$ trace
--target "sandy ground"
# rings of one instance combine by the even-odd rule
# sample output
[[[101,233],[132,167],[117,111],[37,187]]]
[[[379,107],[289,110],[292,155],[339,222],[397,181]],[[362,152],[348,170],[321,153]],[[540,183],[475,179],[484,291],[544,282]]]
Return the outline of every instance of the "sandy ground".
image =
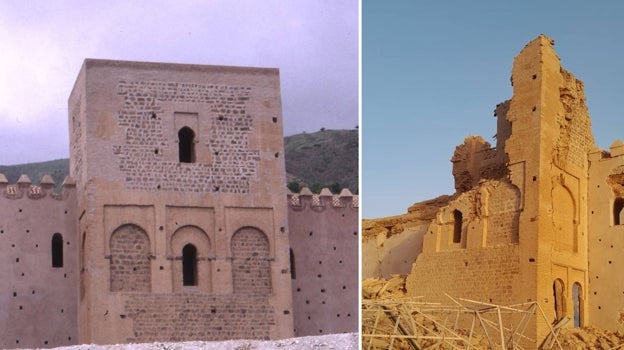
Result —
[[[321,350],[325,349],[348,350],[354,350],[358,349],[358,334],[355,333],[328,335],[293,338],[275,341],[239,340],[226,341],[222,342],[209,342],[197,341],[177,343],[159,343],[137,344],[105,345],[98,345],[88,344],[65,347],[59,347],[54,349],[61,350],[196,350],[200,349],[217,350],[259,350],[284,349]]]

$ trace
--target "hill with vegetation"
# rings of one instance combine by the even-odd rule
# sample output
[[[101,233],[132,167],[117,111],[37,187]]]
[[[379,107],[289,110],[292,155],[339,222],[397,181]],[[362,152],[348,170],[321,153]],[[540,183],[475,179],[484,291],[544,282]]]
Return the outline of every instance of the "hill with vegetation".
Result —
[[[287,178],[289,188],[296,190],[303,186],[308,186],[316,193],[323,187],[328,187],[334,191],[338,191],[342,188],[346,187],[356,194],[358,190],[358,130],[323,130],[315,133],[305,133],[284,137]],[[69,171],[69,159],[60,159],[45,162],[0,166],[0,173],[5,175],[10,183],[16,183],[21,174],[27,174],[34,184],[38,184],[45,174],[51,175],[59,188]]]
[[[358,130],[323,130],[313,133],[303,133],[285,137],[284,143],[286,167],[289,188],[295,192],[299,186],[308,186],[314,192],[318,192],[323,187],[327,187],[334,192],[339,192],[341,188],[348,188],[354,193],[358,193]]]
[[[8,165],[0,166],[0,173],[5,175],[9,182],[10,183],[16,183],[19,178],[22,174],[27,174],[33,184],[38,184],[44,175],[48,174],[51,175],[57,186],[57,188],[62,184],[69,171],[69,159],[58,159],[56,160],[42,162],[13,165]]]

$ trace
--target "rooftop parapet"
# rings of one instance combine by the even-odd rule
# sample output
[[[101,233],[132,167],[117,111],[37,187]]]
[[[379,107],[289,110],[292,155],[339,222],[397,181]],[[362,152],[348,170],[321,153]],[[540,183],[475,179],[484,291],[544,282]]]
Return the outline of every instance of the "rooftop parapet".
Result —
[[[25,174],[21,175],[15,184],[9,184],[9,182],[4,174],[0,173],[0,191],[6,199],[20,199],[24,197],[24,195],[31,199],[40,199],[49,195],[51,197],[58,200],[65,200],[75,188],[75,182],[69,175],[64,179],[60,193],[54,192],[54,189],[56,184],[50,175],[44,175],[41,180],[39,185],[33,185],[31,179]]]
[[[288,192],[288,202],[290,207],[303,209],[308,207],[313,208],[319,208],[333,207],[337,208],[344,207],[348,207],[356,209],[359,208],[359,196],[351,193],[347,187],[341,190],[340,194],[334,194],[327,188],[322,189],[319,194],[313,194],[308,187],[304,187],[298,194],[296,193]]]
[[[609,150],[604,150],[598,147],[599,146],[594,146],[593,149],[588,152],[588,160],[591,162],[601,161],[605,161],[624,155],[624,142],[618,139],[616,140],[610,145]]]

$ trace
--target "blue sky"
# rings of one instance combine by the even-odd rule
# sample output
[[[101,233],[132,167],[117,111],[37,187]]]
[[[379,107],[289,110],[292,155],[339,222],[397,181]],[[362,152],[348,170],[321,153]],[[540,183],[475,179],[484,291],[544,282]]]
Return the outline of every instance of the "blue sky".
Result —
[[[596,142],[599,147],[607,149],[615,139],[624,138],[624,2],[548,1],[489,2],[483,1],[384,1],[362,0],[362,209],[364,219],[405,213],[411,204],[443,194],[452,194],[454,190],[450,159],[456,146],[468,135],[480,135],[493,144],[496,124],[492,113],[497,103],[511,98],[512,90],[509,81],[513,59],[528,42],[543,33],[555,40],[555,48],[565,68],[583,81]]]
[[[324,127],[330,129],[354,129],[358,123],[358,0],[281,1],[277,0],[121,0],[99,1],[64,0],[30,0],[26,1],[0,1],[0,165],[48,160],[68,157],[67,98],[84,59],[89,58],[266,67],[280,68],[285,135],[317,131]]]

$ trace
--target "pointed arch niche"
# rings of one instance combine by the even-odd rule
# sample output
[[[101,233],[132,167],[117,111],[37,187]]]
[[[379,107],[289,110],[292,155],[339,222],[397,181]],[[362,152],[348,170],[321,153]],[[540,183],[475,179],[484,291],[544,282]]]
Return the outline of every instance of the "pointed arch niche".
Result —
[[[578,248],[576,204],[573,196],[570,190],[561,184],[556,184],[552,191],[552,201],[553,211],[552,218],[553,224],[554,244],[555,250],[564,251],[577,252]]]

